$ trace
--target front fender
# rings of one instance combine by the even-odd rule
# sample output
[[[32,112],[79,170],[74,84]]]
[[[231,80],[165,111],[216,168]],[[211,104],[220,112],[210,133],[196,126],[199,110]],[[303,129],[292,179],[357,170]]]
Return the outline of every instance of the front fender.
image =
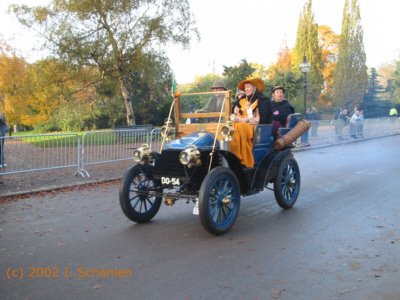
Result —
[[[248,177],[241,164],[240,160],[236,155],[231,152],[224,150],[214,150],[217,152],[223,157],[224,157],[228,164],[230,169],[234,172],[239,182],[241,194],[247,194],[249,190],[251,180],[249,182]]]

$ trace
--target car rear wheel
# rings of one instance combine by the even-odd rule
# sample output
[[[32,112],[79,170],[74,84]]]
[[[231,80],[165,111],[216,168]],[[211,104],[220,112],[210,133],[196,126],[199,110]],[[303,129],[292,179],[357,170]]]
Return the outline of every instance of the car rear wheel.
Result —
[[[287,156],[280,161],[278,166],[276,175],[274,181],[274,192],[276,200],[279,206],[285,209],[291,208],[297,200],[299,194],[300,188],[300,172],[299,167],[295,159],[291,156]]]

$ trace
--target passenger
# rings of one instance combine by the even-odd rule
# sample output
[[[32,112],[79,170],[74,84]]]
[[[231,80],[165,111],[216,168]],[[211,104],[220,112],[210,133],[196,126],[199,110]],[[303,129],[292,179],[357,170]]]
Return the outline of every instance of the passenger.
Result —
[[[273,116],[273,120],[272,124],[273,124],[272,134],[275,140],[278,136],[278,129],[282,127],[286,127],[286,124],[288,115],[293,114],[295,111],[291,104],[290,104],[288,100],[284,100],[285,89],[280,86],[275,86],[272,91],[273,97],[272,106]]]
[[[254,127],[257,124],[271,124],[272,120],[272,113],[271,100],[262,93],[265,87],[264,82],[258,78],[254,78],[245,80],[239,83],[238,88],[245,91],[245,95],[240,99],[236,101],[233,108],[236,118],[233,124],[234,129],[233,140],[231,143],[231,150],[240,160],[243,165],[250,168],[254,166],[254,158],[252,152],[253,147]]]
[[[237,89],[236,98],[235,96],[235,101],[240,99],[244,97],[246,94],[245,92],[239,89]]]
[[[281,125],[282,127],[286,127],[286,123],[288,115],[293,114],[295,111],[293,107],[289,102],[288,100],[284,100],[285,90],[284,88],[280,86],[276,86],[273,90],[272,92],[273,96],[272,108],[273,112],[273,119],[274,121],[278,121]]]

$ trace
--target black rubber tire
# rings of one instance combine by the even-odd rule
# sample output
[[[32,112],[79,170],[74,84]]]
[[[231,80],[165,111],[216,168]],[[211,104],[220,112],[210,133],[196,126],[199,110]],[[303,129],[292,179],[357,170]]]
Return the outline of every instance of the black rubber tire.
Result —
[[[298,165],[295,159],[291,156],[287,156],[280,161],[278,166],[276,175],[274,179],[274,192],[276,200],[278,204],[281,208],[288,209],[294,205],[297,200],[299,194],[300,188],[300,170]]]
[[[145,174],[142,173],[138,165],[134,165],[127,171],[121,181],[119,189],[119,198],[121,207],[126,217],[135,222],[142,223],[149,221],[156,215],[162,202],[162,197],[158,197],[150,196],[148,191],[146,194],[146,188],[150,186],[161,186],[161,183],[151,179],[147,179]],[[136,193],[142,189],[142,194]]]
[[[207,231],[213,234],[218,235],[226,233],[233,225],[238,215],[240,206],[240,187],[236,176],[233,171],[225,167],[217,167],[209,172],[202,182],[199,194],[199,213],[202,224]]]

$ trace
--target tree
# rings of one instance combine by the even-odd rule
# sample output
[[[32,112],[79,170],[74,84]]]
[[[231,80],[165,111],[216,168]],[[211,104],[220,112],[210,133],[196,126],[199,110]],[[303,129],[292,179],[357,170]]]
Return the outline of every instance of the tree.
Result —
[[[217,80],[222,80],[226,81],[220,76],[212,73],[210,73],[204,76],[197,76],[195,77],[195,81],[192,83],[182,85],[178,85],[178,89],[180,92],[187,93],[196,93],[207,92],[211,92],[211,87],[213,83]]]
[[[384,63],[379,66],[377,71],[380,76],[379,77],[379,81],[382,86],[386,89],[387,97],[387,98],[392,99],[394,90],[393,89],[393,83],[395,67],[395,63]]]
[[[393,73],[393,78],[390,83],[391,88],[393,91],[393,96],[392,98],[395,103],[400,103],[400,61],[396,61],[395,64],[395,69]]]
[[[250,77],[256,70],[255,66],[254,68],[250,63],[248,63],[246,59],[242,59],[240,64],[236,66],[229,67],[224,65],[223,67],[224,69],[223,75],[227,77],[226,83],[228,91],[229,90],[233,90],[231,91],[236,92],[237,87],[240,82]]]
[[[132,94],[129,89],[129,74],[139,63],[143,61],[150,49],[164,46],[170,42],[188,47],[193,34],[198,37],[198,31],[194,26],[194,21],[190,12],[188,0],[119,0],[54,0],[49,6],[43,7],[11,6],[14,12],[21,23],[35,30],[38,34],[46,39],[44,46],[54,52],[59,58],[81,66],[96,67],[100,70],[99,74],[105,77],[117,78],[126,109],[128,125],[135,125],[135,119],[132,104]]]
[[[311,64],[312,69],[307,75],[309,86],[308,91],[309,99],[315,102],[318,100],[323,86],[323,64],[321,50],[318,44],[318,25],[314,20],[314,15],[312,11],[312,0],[308,0],[304,5],[303,12],[300,16],[297,34],[296,44],[294,54],[295,54],[294,61],[295,71],[300,74],[298,67],[303,60],[303,56],[306,56],[307,61]]]
[[[377,72],[375,68],[371,68],[369,75],[367,90],[366,91],[363,98],[363,102],[361,103],[360,108],[365,111],[365,117],[369,118],[373,118],[378,117],[387,116],[389,109],[386,104],[385,101],[381,101],[381,95],[386,92],[385,88],[380,84],[379,79],[380,75]]]
[[[28,63],[22,58],[17,57],[14,51],[4,40],[0,40],[0,108],[3,113],[6,116],[8,124],[19,124],[23,123],[23,116],[29,113],[26,103],[29,93],[29,85],[27,73]]]
[[[325,25],[321,26],[318,26],[318,36],[319,46],[321,50],[323,65],[323,77],[324,81],[323,94],[322,99],[326,101],[323,102],[330,102],[332,97],[333,91],[333,72],[337,62],[338,58],[338,49],[339,35],[334,32],[331,27]]]
[[[30,90],[29,94],[26,100],[26,104],[29,109],[29,113],[23,117],[25,125],[35,125],[39,123],[46,123],[58,112],[65,106],[73,108],[81,111],[90,110],[95,101],[96,90],[94,85],[99,77],[96,70],[88,68],[82,68],[73,64],[53,58],[47,58],[36,62],[28,66],[28,74]]]
[[[346,0],[343,13],[342,30],[339,40],[339,56],[337,64],[334,71],[333,84],[334,82],[334,95],[339,106],[344,107],[348,107],[358,106],[361,102],[363,98],[367,84],[368,78],[366,63],[366,56],[363,41],[363,30],[361,24],[360,10],[358,0]]]
[[[293,65],[293,61],[294,57],[293,53],[294,49],[289,49],[285,41],[278,54],[278,58],[277,62],[273,64],[269,67],[267,71],[268,79],[266,82],[266,90],[265,95],[271,96],[273,87],[278,86],[283,86],[285,89],[285,98],[292,100],[296,100],[299,92],[301,88],[302,77],[295,69]]]

